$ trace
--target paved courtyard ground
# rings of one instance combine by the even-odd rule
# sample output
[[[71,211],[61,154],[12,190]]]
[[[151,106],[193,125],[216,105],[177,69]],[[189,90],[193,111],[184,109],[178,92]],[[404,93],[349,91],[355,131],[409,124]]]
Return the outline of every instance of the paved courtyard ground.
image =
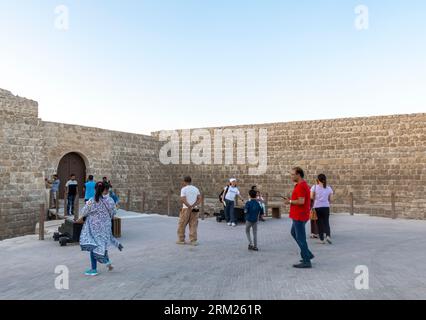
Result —
[[[310,250],[317,256],[313,261],[313,269],[299,270],[292,268],[292,264],[299,260],[298,250],[290,234],[290,221],[286,216],[279,220],[271,220],[259,224],[259,252],[248,252],[243,226],[229,227],[212,219],[200,220],[199,229],[200,246],[196,247],[175,245],[177,218],[154,215],[128,215],[123,218],[123,236],[120,240],[126,248],[122,252],[112,249],[110,255],[115,266],[115,271],[107,272],[102,265],[100,276],[88,278],[81,273],[90,266],[88,254],[81,252],[78,246],[61,247],[50,238],[44,241],[37,241],[35,235],[0,241],[0,299],[426,299],[426,221],[397,220],[359,215],[335,215],[331,217],[333,245],[321,245],[309,239]],[[56,290],[54,284],[56,275],[54,271],[57,265],[66,265],[70,271],[69,290]],[[366,265],[369,271],[369,290],[356,290],[354,280],[358,275],[354,273],[356,265]]]

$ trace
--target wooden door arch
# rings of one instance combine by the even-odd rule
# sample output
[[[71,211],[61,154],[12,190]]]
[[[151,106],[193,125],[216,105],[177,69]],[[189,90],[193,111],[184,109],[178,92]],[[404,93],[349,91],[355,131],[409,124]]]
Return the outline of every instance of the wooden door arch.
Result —
[[[84,198],[83,190],[83,186],[86,180],[86,165],[84,160],[78,153],[74,152],[70,152],[62,157],[59,163],[57,173],[60,180],[60,190],[59,188],[60,195],[61,200],[64,198],[65,186],[66,182],[68,181],[71,174],[76,174],[76,179],[78,183],[79,194],[80,198]]]

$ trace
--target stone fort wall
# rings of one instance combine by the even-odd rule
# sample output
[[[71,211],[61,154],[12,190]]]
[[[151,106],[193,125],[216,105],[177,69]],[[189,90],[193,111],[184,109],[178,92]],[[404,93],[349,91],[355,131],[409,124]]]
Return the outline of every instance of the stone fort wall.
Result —
[[[218,211],[221,206],[217,200],[217,196],[229,177],[237,177],[240,182],[240,189],[247,199],[250,186],[257,185],[262,192],[268,193],[271,204],[281,204],[279,195],[290,195],[292,188],[289,173],[292,167],[297,165],[302,167],[307,175],[306,180],[312,185],[318,173],[325,173],[335,192],[332,212],[350,212],[350,193],[353,193],[355,213],[361,213],[392,217],[391,194],[395,191],[395,213],[400,217],[420,219],[426,218],[426,114],[402,115],[352,118],[330,120],[306,121],[220,128],[208,128],[211,138],[211,150],[215,149],[214,131],[218,129],[242,130],[253,129],[267,129],[267,173],[257,176],[248,175],[249,165],[232,165],[228,166],[218,165],[173,165],[171,181],[176,181],[172,187],[177,194],[179,187],[179,182],[182,176],[189,173],[208,199],[206,203],[207,211]],[[234,152],[234,164],[237,159],[237,145],[236,140],[233,146],[227,147],[223,143],[223,154],[232,148]],[[159,132],[152,134],[158,138]],[[181,151],[185,149],[181,142]],[[180,137],[184,131],[179,131]]]
[[[0,239],[28,233],[34,232],[35,218],[38,213],[39,204],[43,202],[42,193],[44,186],[41,155],[43,151],[42,130],[41,121],[37,118],[38,110],[37,102],[14,96],[7,91],[0,89]]]
[[[124,204],[127,202],[127,190],[132,189],[130,210],[141,210],[142,192],[146,192],[145,211],[163,213],[167,211],[166,194],[162,191],[167,189],[169,175],[168,170],[158,160],[159,142],[150,136],[132,134],[86,127],[41,121],[38,117],[38,107],[37,102],[15,96],[5,90],[0,90],[0,240],[14,236],[34,233],[36,223],[38,218],[40,203],[44,203],[44,177],[48,177],[57,172],[59,161],[67,153],[78,152],[85,161],[87,174],[93,174],[96,180],[108,175]]]
[[[79,152],[86,164],[87,174],[93,174],[98,179],[105,175],[111,178],[123,201],[127,201],[127,190],[132,189],[130,210],[139,211],[142,199],[142,191],[146,193],[146,212],[167,213],[167,193],[171,191],[170,214],[177,214],[179,207],[179,190],[182,176],[189,174],[207,197],[206,210],[211,213],[220,209],[217,196],[227,179],[234,176],[240,180],[240,188],[245,194],[253,183],[269,194],[271,203],[279,201],[278,195],[288,195],[292,189],[288,173],[293,166],[300,165],[306,170],[308,182],[312,182],[318,173],[325,173],[336,194],[333,212],[347,212],[349,208],[348,196],[351,191],[354,195],[355,212],[386,216],[391,214],[390,195],[393,190],[396,195],[396,211],[400,217],[426,219],[426,114],[421,114],[296,122],[230,127],[226,130],[267,128],[267,169],[264,174],[257,176],[248,175],[249,165],[241,164],[226,165],[162,164],[159,160],[159,154],[165,143],[158,139],[158,132],[150,136],[125,133],[73,125],[45,122],[38,118],[38,102],[15,96],[8,91],[0,89],[0,239],[33,233],[39,212],[39,204],[44,202],[44,178],[56,172],[61,158],[69,152]],[[214,130],[223,128],[207,128],[213,134]],[[228,150],[224,147],[223,154]]]

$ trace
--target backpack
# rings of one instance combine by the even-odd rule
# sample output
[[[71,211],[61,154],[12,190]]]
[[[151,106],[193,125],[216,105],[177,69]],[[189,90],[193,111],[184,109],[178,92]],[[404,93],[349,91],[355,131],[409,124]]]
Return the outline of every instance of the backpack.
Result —
[[[225,197],[229,189],[229,185],[228,187],[227,185],[226,192],[223,188],[220,194],[219,195],[219,200],[222,204],[222,196]]]

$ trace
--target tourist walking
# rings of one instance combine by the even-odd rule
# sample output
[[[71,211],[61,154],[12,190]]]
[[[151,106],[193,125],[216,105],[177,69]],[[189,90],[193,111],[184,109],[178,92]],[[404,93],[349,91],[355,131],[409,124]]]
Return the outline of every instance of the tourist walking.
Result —
[[[235,227],[236,226],[235,207],[235,203],[236,197],[240,198],[243,203],[244,203],[244,199],[242,198],[239,190],[237,187],[237,181],[235,178],[231,178],[229,181],[231,185],[229,187],[225,187],[225,191],[226,189],[228,191],[223,194],[223,200],[225,204],[225,218],[228,225],[229,226]]]
[[[246,235],[249,242],[248,248],[249,250],[258,251],[257,242],[257,227],[259,216],[263,213],[263,209],[257,199],[258,193],[253,189],[249,191],[250,201],[246,202],[244,211],[245,215],[246,225]],[[253,229],[253,242],[252,240],[250,230]]]
[[[94,179],[93,175],[89,175],[88,180],[85,184],[83,188],[83,192],[85,193],[85,203],[86,203],[95,196],[95,189],[96,183],[94,180]]]
[[[289,216],[292,220],[291,234],[300,248],[302,259],[299,264],[294,264],[293,267],[298,268],[312,268],[311,261],[315,256],[310,251],[306,239],[306,232],[305,227],[306,223],[309,219],[310,209],[310,190],[308,185],[304,179],[304,172],[300,167],[296,167],[291,170],[291,179],[295,184],[292,194],[290,199],[286,198],[285,203],[290,205],[290,214]]]
[[[327,185],[327,177],[323,174],[319,174],[317,178],[317,182],[311,189],[311,198],[314,199],[313,210],[315,210],[318,220],[317,219],[318,230],[319,242],[323,244],[327,243],[332,244],[331,237],[329,220],[330,212],[330,205],[333,192],[332,188]],[[327,236],[324,240],[324,233]]]
[[[189,236],[190,244],[195,246],[198,245],[197,238],[197,230],[198,226],[199,210],[198,206],[201,201],[201,195],[199,189],[192,185],[192,180],[190,176],[186,176],[183,180],[183,186],[181,190],[181,196],[182,208],[180,211],[177,234],[178,237],[177,244],[184,245],[185,243],[185,234],[186,226],[189,225]]]
[[[115,204],[113,200],[108,196],[109,188],[108,183],[102,182],[97,182],[95,189],[95,196],[89,200],[83,208],[78,223],[84,223],[80,237],[80,242],[81,250],[90,252],[91,269],[86,271],[84,275],[95,276],[98,274],[97,263],[105,264],[110,272],[113,268],[113,267],[108,254],[108,246],[113,245],[122,251],[123,247],[116,238],[112,235],[112,220],[116,213]]]
[[[74,208],[75,200],[78,194],[78,181],[77,183],[75,174],[71,174],[70,176],[70,180],[68,180],[65,186],[66,193],[67,197],[67,203],[66,214],[69,215],[74,215]]]

